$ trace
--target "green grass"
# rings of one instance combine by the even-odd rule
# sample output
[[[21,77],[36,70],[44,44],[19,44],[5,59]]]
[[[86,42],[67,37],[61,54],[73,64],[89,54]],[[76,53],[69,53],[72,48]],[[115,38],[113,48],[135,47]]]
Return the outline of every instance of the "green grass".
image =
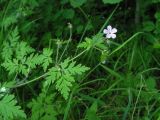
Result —
[[[160,42],[160,1],[156,0],[147,0],[149,1],[139,0],[132,1],[126,0],[98,0],[83,0],[79,1],[73,0],[53,0],[49,1],[27,0],[22,1],[16,0],[1,0],[0,3],[1,8],[0,13],[0,54],[0,75],[0,120],[160,120],[160,104],[159,83],[160,60],[159,56]],[[108,39],[102,32],[110,25],[118,30],[116,39]]]

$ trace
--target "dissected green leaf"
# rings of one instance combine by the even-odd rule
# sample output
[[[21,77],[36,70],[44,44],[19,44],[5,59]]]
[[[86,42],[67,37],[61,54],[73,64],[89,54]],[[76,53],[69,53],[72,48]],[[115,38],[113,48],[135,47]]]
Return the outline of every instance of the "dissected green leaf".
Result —
[[[19,68],[18,60],[14,59],[13,60],[13,61],[8,59],[8,60],[5,61],[2,65],[2,66],[6,68],[7,71],[9,71],[9,74],[17,73]]]
[[[46,80],[44,84],[44,87],[46,87],[50,85],[56,81],[58,77],[59,78],[61,75],[60,71],[59,73],[59,68],[55,67],[51,67],[53,68],[49,69],[49,72],[47,74]]]
[[[97,34],[93,36],[92,39],[87,37],[86,39],[85,37],[85,41],[84,41],[78,45],[78,48],[84,48],[88,50],[92,48],[98,48],[104,50],[108,49],[107,48],[107,46],[105,44],[105,40],[103,36],[103,34]]]
[[[8,16],[4,18],[3,23],[2,21],[1,26],[4,26],[2,27],[7,28],[11,25],[17,22],[17,17],[15,17],[15,14],[12,14],[8,15]]]
[[[16,51],[16,57],[18,60],[22,60],[23,58],[29,54],[34,52],[35,50],[31,47],[25,42],[19,42],[16,47],[15,53]]]
[[[8,37],[8,41],[4,41],[3,44],[2,54],[1,52],[2,56],[2,58],[6,60],[7,59],[11,59],[12,56],[14,52],[14,48],[15,49],[18,42],[20,38],[17,26],[9,35]]]
[[[49,70],[48,75],[46,78],[45,85],[46,86],[52,84],[50,83],[55,83],[56,87],[56,88],[62,95],[65,99],[68,99],[69,94],[70,90],[70,88],[75,81],[75,75],[80,75],[86,71],[90,69],[89,68],[81,65],[82,64],[75,65],[76,62],[71,62],[68,57],[67,59],[63,60],[65,61],[59,64],[61,65],[58,67],[53,67]]]
[[[46,71],[48,66],[49,66],[50,63],[52,63],[52,59],[51,56],[53,52],[51,49],[45,48],[44,47],[43,52],[39,57],[41,60],[40,61],[42,62],[42,66],[44,70],[45,71]]]
[[[21,110],[21,107],[16,105],[17,104],[17,100],[16,102],[14,95],[7,95],[3,97],[1,101],[0,99],[0,115],[3,116],[4,119],[9,120],[15,118],[15,117],[26,118],[26,117],[25,113]]]
[[[92,39],[88,38],[86,38],[84,42],[80,43],[78,46],[78,48],[84,48],[88,50],[92,47]]]
[[[53,105],[54,94],[46,95],[47,94],[43,91],[36,99],[32,99],[32,100],[28,105],[29,108],[31,108],[31,115],[30,120],[57,120],[56,116],[57,114],[57,113]]]

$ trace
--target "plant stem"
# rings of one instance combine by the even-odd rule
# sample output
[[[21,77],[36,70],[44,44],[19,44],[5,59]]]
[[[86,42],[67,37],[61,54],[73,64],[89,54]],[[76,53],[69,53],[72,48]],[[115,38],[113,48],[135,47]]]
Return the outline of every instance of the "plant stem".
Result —
[[[46,76],[48,74],[46,73],[42,75],[27,82],[17,85],[16,85],[11,88],[16,88],[21,87],[25,85],[29,84],[38,80]]]
[[[81,43],[84,37],[84,36],[86,33],[89,23],[89,21],[88,21],[82,35],[79,42],[78,41],[78,45]],[[74,57],[77,53],[79,48],[77,46],[76,51],[74,55]]]
[[[58,42],[57,46],[56,55],[56,65],[58,61],[59,51],[59,47],[60,47]]]
[[[140,97],[143,86],[142,80],[143,78],[142,74],[141,77],[141,84],[137,97],[133,110],[131,117],[131,120],[135,119],[134,118],[134,116],[138,102]]]
[[[66,46],[65,47],[65,48],[62,53],[58,62],[58,64],[61,60],[68,47],[70,42],[72,39],[72,26],[69,22],[70,35]]]
[[[138,32],[134,34],[134,35],[124,42],[124,43],[114,50],[113,49],[113,53],[112,51],[108,56],[110,56],[115,53],[122,48],[134,38],[139,35],[143,33],[144,32]]]
[[[80,53],[76,56],[69,61],[72,61],[77,58],[83,54],[88,50],[86,49]]]
[[[119,3],[114,9],[107,19],[106,21],[101,28],[98,33],[98,34],[102,32],[106,25],[108,24],[109,20],[110,20],[117,9],[119,5]]]

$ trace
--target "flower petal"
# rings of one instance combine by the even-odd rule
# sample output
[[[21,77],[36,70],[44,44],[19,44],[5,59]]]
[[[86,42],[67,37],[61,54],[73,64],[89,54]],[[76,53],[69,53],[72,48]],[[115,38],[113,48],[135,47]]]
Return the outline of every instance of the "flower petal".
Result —
[[[115,39],[116,38],[116,34],[110,34],[111,38]]]
[[[111,31],[111,33],[116,33],[117,31],[116,27],[115,29],[114,27]]]
[[[111,34],[107,34],[106,37],[107,38],[111,38],[112,37]]]
[[[110,33],[112,29],[112,27],[110,25],[108,27],[107,25],[107,29]]]
[[[108,34],[109,33],[107,29],[104,29],[103,32],[104,34]]]

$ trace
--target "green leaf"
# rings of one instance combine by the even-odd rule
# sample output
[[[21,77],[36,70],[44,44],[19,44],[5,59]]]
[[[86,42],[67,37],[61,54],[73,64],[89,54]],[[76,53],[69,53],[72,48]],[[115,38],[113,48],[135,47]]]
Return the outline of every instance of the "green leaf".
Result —
[[[158,49],[160,49],[160,43],[159,42],[156,42],[153,44],[153,48]]]
[[[70,89],[71,85],[72,87],[72,82],[76,82],[75,81],[72,75],[68,74],[64,74],[64,76],[63,74],[59,80],[57,80],[56,84],[56,88],[59,92],[60,90],[60,92],[67,101],[69,95]]]
[[[160,26],[160,21],[157,21],[156,24],[156,28],[155,32],[156,34],[160,34],[160,28],[159,30]]]
[[[46,80],[44,84],[45,87],[52,84],[53,83],[55,83],[56,87],[56,88],[62,95],[65,99],[68,99],[69,94],[70,90],[70,88],[75,81],[75,78],[73,78],[77,75],[80,75],[86,71],[90,69],[89,68],[81,65],[82,64],[75,65],[76,62],[73,61],[72,63],[69,59],[70,58],[68,58],[63,61],[65,62],[60,63],[60,66],[52,67],[49,71],[47,75]]]
[[[108,4],[109,3],[110,4],[114,4],[119,3],[123,0],[102,0],[104,4]]]
[[[68,66],[67,70],[70,74],[75,75],[77,74],[78,75],[82,74],[83,72],[89,70],[89,68],[80,64],[76,65],[75,66],[75,62],[73,62]]]
[[[57,120],[56,117],[57,113],[53,105],[53,100],[55,95],[53,94],[49,94],[48,96],[44,90],[36,99],[32,99],[32,100],[28,105],[29,108],[31,108],[31,116],[30,120]]]
[[[3,44],[2,54],[1,52],[2,57],[4,60],[11,59],[13,54],[13,51],[11,47],[8,42],[5,41]]]
[[[85,41],[81,43],[76,47],[81,48],[83,48],[88,50],[93,46],[92,43],[92,39],[88,38],[85,38]]]
[[[27,68],[32,69],[36,68],[36,65],[40,65],[42,62],[42,60],[40,56],[41,55],[35,54],[32,53],[29,57],[28,56],[25,62],[25,64],[29,67]]]
[[[156,80],[153,78],[151,77],[147,79],[146,82],[147,88],[150,90],[156,89]]]
[[[91,40],[91,38],[85,38],[85,41],[84,41],[77,46],[80,48],[84,48],[88,50],[95,47],[100,49],[105,50],[107,49],[107,47],[104,43],[105,40],[104,39],[103,34],[97,34],[93,36]]]
[[[10,38],[11,44],[12,44],[13,48],[12,49],[8,42],[4,42],[4,46],[2,54],[4,61],[5,62],[1,65],[4,67],[9,71],[9,74],[17,73],[21,73],[26,76],[27,76],[31,69],[37,68],[36,67],[37,65],[41,65],[43,68],[45,72],[50,63],[52,63],[52,59],[51,56],[53,52],[51,49],[45,48],[43,49],[43,53],[41,55],[33,53],[34,51],[35,53],[35,49],[34,49],[27,44],[28,43],[21,41],[23,42],[18,42],[19,37],[15,37],[19,34],[17,34],[17,29],[15,29],[12,34]],[[15,45],[14,45],[11,43],[15,43]],[[15,56],[12,54],[15,53]]]
[[[102,63],[106,63],[105,62],[107,59],[109,52],[110,51],[105,50],[101,52],[100,60]]]
[[[15,99],[14,95],[7,95],[3,97],[1,101],[0,99],[0,115],[4,117],[4,119],[8,120],[12,119],[16,117],[26,118],[26,116],[24,112],[22,111],[20,106],[16,106],[17,102]]]
[[[86,0],[70,0],[70,4],[74,7],[77,8],[75,7],[80,7],[81,6],[86,2],[88,1]]]
[[[94,46],[103,50],[106,50],[107,48],[106,43],[105,45],[105,40],[103,36],[104,35],[100,33],[95,35],[94,35],[92,39],[92,42],[93,46]]]
[[[17,44],[16,49],[16,57],[18,60],[22,60],[25,56],[35,51],[34,49],[29,46],[26,42],[21,42]]]
[[[150,21],[147,21],[143,23],[143,30],[147,32],[153,31],[155,27],[154,23]]]
[[[74,17],[75,13],[73,9],[64,9],[63,16],[65,19],[72,19]]]
[[[97,111],[97,102],[94,102],[91,107],[87,110],[86,117],[85,115],[86,120],[101,120],[96,113]]]
[[[155,18],[158,20],[160,20],[160,11],[157,11],[155,14]]]
[[[84,26],[83,28],[83,25],[79,25],[76,30],[79,35],[83,30]]]
[[[20,38],[17,26],[10,34],[8,38],[10,42],[11,46],[11,47],[15,47],[18,42]]]
[[[60,77],[61,75],[61,73],[60,73],[58,68],[54,67],[53,66],[50,70],[49,68],[49,72],[47,74],[46,80],[44,84],[44,88],[45,87],[49,86],[56,81],[56,79]]]
[[[65,4],[69,2],[69,0],[61,0],[61,4]]]
[[[9,71],[9,75],[16,73],[22,73],[23,75],[27,75],[28,74],[28,70],[26,65],[22,64],[21,65],[17,59],[15,59],[11,60],[9,59],[5,61],[2,65],[2,66],[6,68],[7,71]]]
[[[43,54],[39,56],[41,60],[40,61],[42,62],[42,66],[44,70],[45,71],[46,71],[48,66],[49,66],[50,63],[52,63],[52,59],[51,56],[53,52],[53,50],[46,48],[43,49]]]
[[[9,43],[8,41],[4,41],[3,44],[2,57],[4,60],[9,59],[12,57],[13,53],[13,49],[15,49],[17,44],[20,37],[19,34],[17,26],[9,35],[8,37]]]
[[[14,86],[15,85],[15,81],[11,81],[7,82],[4,82],[2,85],[0,82],[0,88],[3,87],[10,88]]]
[[[2,65],[2,66],[6,68],[7,72],[8,70],[10,75],[14,73],[17,73],[19,69],[19,67],[18,60],[14,59],[13,60],[13,61],[9,59],[5,61]]]
[[[17,16],[16,18],[14,14],[12,14],[8,15],[8,16],[4,18],[3,22],[0,24],[5,28],[7,28],[11,25],[17,22]]]

